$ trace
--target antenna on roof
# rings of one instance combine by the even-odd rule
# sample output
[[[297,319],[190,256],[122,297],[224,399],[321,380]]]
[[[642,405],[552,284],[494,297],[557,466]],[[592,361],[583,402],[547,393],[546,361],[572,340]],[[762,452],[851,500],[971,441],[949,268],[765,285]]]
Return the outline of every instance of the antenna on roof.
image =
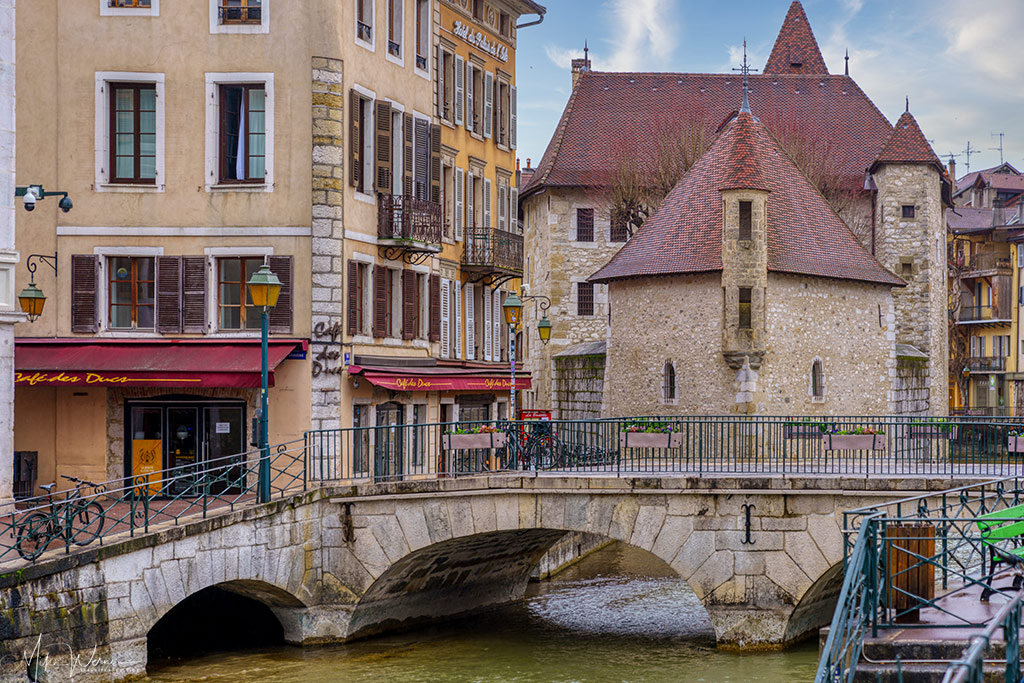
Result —
[[[969,174],[970,170],[970,159],[973,154],[977,154],[978,152],[977,148],[972,148],[970,141],[967,142],[967,147],[963,152],[966,157],[966,170]]]
[[[756,69],[752,69],[749,65],[747,57],[747,44],[744,36],[743,47],[743,65],[739,68],[734,68],[731,70],[743,73],[743,98],[740,112],[747,113],[751,113],[748,94],[749,89],[748,80],[748,74],[753,71],[757,71]]]
[[[1000,154],[1000,165],[1004,164],[1003,151],[1003,141],[1004,135],[1003,131],[998,133],[992,133],[990,137],[994,137],[998,136],[999,140],[999,147],[989,148],[993,150],[998,150]]]
[[[845,75],[849,77],[849,52],[847,47],[845,57]]]

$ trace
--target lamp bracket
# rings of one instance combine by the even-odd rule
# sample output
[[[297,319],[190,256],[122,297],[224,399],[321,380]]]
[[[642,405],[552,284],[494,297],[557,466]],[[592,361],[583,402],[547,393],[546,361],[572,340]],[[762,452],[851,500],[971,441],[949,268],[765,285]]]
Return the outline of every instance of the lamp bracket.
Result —
[[[536,301],[541,312],[545,312],[549,310],[551,303],[551,301],[549,297],[542,295],[520,295],[520,299],[524,302],[533,300]]]
[[[38,266],[32,260],[40,261],[50,266],[56,276],[57,272],[57,251],[52,256],[43,254],[30,254],[26,259],[26,266],[30,274],[30,281],[34,284],[34,276]]]
[[[17,186],[15,189],[15,197],[24,197],[30,189],[37,199],[58,196],[65,198],[70,194],[66,191],[46,191],[42,185],[33,184],[25,186]]]

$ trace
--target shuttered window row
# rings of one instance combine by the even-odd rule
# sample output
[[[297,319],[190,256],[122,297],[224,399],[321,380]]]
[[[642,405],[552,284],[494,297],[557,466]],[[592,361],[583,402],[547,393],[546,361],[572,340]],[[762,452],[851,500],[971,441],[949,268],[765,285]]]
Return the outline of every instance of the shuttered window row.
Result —
[[[212,263],[206,256],[155,256],[152,283],[145,279],[142,264],[152,259],[127,259],[123,257],[110,257],[105,264],[101,256],[90,254],[72,255],[71,330],[76,333],[95,333],[102,327],[152,329],[161,334],[202,334],[207,332],[251,328],[246,319],[247,308],[252,306],[243,277],[234,271],[244,267],[249,259],[214,259]],[[291,334],[293,325],[293,302],[292,298],[293,260],[292,256],[268,256],[267,263],[283,284],[276,307],[270,310],[268,318],[270,333]],[[207,310],[208,290],[212,286],[217,309],[211,321]],[[149,302],[137,293],[155,290],[155,311],[147,313]],[[122,296],[120,291],[127,281],[136,292],[131,296]],[[100,277],[101,266],[107,270],[105,278]]]
[[[486,71],[460,55],[454,55],[438,47],[437,117],[464,127],[469,131],[485,138],[496,138],[499,144],[514,149],[516,145],[517,131],[517,102],[516,87],[501,79],[495,73]]]

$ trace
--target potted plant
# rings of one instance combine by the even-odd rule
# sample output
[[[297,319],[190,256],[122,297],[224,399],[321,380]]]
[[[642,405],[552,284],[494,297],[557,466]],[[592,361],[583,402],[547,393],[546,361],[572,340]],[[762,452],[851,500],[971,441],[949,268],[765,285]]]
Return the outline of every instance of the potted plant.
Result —
[[[650,422],[640,422],[626,425],[620,434],[620,448],[676,448],[682,445],[682,434],[673,430],[672,426],[666,423]]]
[[[884,431],[868,427],[856,427],[851,429],[841,429],[835,428],[822,436],[823,445],[826,450],[885,450],[885,438]]]
[[[926,419],[911,421],[909,427],[909,433],[912,438],[943,438],[954,440],[957,438],[957,425],[946,420],[946,418],[926,418]]]
[[[825,422],[817,420],[808,417],[797,420],[792,420],[784,423],[785,432],[784,437],[788,439],[814,439],[819,437],[831,429],[831,425]]]
[[[1009,432],[1008,439],[1008,451],[1015,453],[1024,452],[1024,430],[1014,430]]]
[[[503,448],[507,442],[507,434],[496,427],[489,425],[481,425],[472,427],[458,428],[449,431],[442,435],[442,449],[447,450],[461,450],[480,449]]]

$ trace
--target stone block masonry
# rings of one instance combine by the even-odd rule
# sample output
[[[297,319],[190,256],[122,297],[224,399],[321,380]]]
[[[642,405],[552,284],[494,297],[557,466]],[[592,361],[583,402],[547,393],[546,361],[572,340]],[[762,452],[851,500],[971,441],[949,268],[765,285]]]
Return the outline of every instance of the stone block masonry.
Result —
[[[311,318],[313,334],[311,349],[314,364],[318,354],[341,349],[332,343],[341,340],[321,331],[339,329],[344,325],[342,272],[344,272],[343,253],[344,225],[342,214],[344,179],[343,112],[343,73],[341,60],[314,56],[312,62],[312,236],[312,273]],[[340,428],[341,375],[315,372],[312,382],[312,430]]]

